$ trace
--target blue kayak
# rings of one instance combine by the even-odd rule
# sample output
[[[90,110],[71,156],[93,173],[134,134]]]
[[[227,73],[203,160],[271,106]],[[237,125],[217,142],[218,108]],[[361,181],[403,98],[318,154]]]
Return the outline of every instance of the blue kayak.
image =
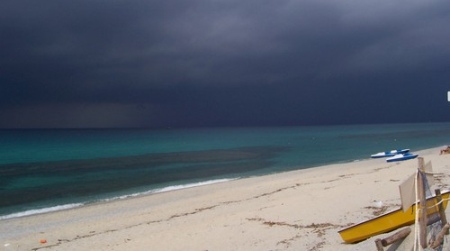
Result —
[[[410,149],[399,149],[397,150],[393,150],[389,151],[381,152],[374,154],[371,155],[371,158],[381,158],[394,156],[398,154],[401,154],[409,152]]]
[[[387,162],[403,161],[406,160],[413,159],[419,156],[417,154],[413,154],[408,152],[405,153],[403,153],[395,155],[392,157],[386,159]]]

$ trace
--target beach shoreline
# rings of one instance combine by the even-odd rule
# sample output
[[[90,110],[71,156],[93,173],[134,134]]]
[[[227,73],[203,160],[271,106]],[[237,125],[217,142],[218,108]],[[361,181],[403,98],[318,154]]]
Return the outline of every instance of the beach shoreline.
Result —
[[[355,244],[344,244],[338,234],[338,230],[355,223],[374,217],[374,214],[400,207],[398,185],[416,171],[418,163],[417,159],[400,162],[388,163],[383,159],[369,159],[353,162],[329,165],[256,177],[247,178],[172,191],[92,204],[65,210],[17,218],[0,220],[0,250],[183,250],[364,250],[375,249],[375,244],[371,239]],[[427,162],[432,161],[433,171],[438,174],[436,187],[446,189],[450,183],[450,155],[439,155],[440,147],[415,152]],[[373,206],[381,201],[382,207]]]

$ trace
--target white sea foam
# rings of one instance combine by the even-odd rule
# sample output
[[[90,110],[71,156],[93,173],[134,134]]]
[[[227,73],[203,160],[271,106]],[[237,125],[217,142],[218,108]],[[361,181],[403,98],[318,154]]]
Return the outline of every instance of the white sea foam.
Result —
[[[218,179],[199,182],[180,185],[167,186],[167,187],[149,190],[147,191],[130,194],[119,196],[118,196],[111,198],[105,199],[102,201],[110,201],[114,200],[123,199],[134,197],[151,194],[166,192],[184,189],[195,187],[208,185],[217,183],[221,183],[230,181],[238,179],[238,178],[231,179],[227,179],[223,178],[225,179]]]
[[[15,218],[20,217],[28,216],[32,215],[45,213],[63,210],[69,209],[82,206],[85,204],[81,203],[71,203],[73,204],[68,204],[55,206],[46,208],[29,210],[11,214],[2,216],[0,216],[0,220]]]
[[[195,187],[200,186],[208,185],[212,184],[225,182],[233,180],[236,180],[234,179],[215,179],[217,180],[212,180],[194,183],[185,184],[183,185],[179,185],[169,186],[164,188],[158,189],[153,190],[153,193],[165,192],[183,189]]]
[[[181,185],[177,185],[169,186],[162,188],[149,190],[147,191],[130,194],[115,197],[102,200],[103,201],[110,201],[124,199],[144,195],[158,193],[166,192],[183,189],[201,186],[225,182],[238,179],[237,178],[233,179],[220,179],[191,183]],[[2,220],[33,215],[38,214],[46,213],[63,210],[79,207],[85,205],[84,203],[73,203],[69,204],[61,205],[45,208],[29,210],[11,214],[0,216],[0,220]]]

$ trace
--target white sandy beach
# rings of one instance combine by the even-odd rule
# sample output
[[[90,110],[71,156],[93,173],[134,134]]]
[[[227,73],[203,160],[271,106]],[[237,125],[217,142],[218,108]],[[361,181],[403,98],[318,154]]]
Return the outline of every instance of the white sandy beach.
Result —
[[[331,165],[303,170],[233,181],[93,205],[62,211],[0,221],[0,250],[196,250],[200,251],[235,250],[307,250],[311,251],[326,250],[376,250],[374,240],[383,236],[378,236],[356,244],[344,244],[338,233],[338,229],[374,217],[374,213],[400,207],[399,184],[409,176],[415,173],[418,165],[417,159],[394,163],[388,163],[383,159],[372,159],[352,163]],[[417,152],[427,162],[431,160],[437,180],[435,187],[445,189],[450,186],[450,154],[439,155],[439,147]],[[380,208],[374,206],[376,201],[381,201],[384,205]],[[47,240],[43,245],[39,240]]]

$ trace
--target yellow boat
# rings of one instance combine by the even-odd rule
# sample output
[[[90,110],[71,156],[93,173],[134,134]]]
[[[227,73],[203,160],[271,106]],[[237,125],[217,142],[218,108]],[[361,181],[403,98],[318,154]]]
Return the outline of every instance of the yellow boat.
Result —
[[[338,231],[342,239],[347,243],[353,243],[358,242],[379,234],[386,233],[404,226],[410,225],[415,222],[415,209],[416,205],[414,203],[405,213],[401,208],[396,210],[391,211],[377,217],[351,226]],[[438,207],[434,206],[439,202],[435,195],[432,197],[427,198],[427,216],[438,212]],[[446,208],[449,196],[450,196],[450,191],[446,191],[441,194],[444,208]]]

